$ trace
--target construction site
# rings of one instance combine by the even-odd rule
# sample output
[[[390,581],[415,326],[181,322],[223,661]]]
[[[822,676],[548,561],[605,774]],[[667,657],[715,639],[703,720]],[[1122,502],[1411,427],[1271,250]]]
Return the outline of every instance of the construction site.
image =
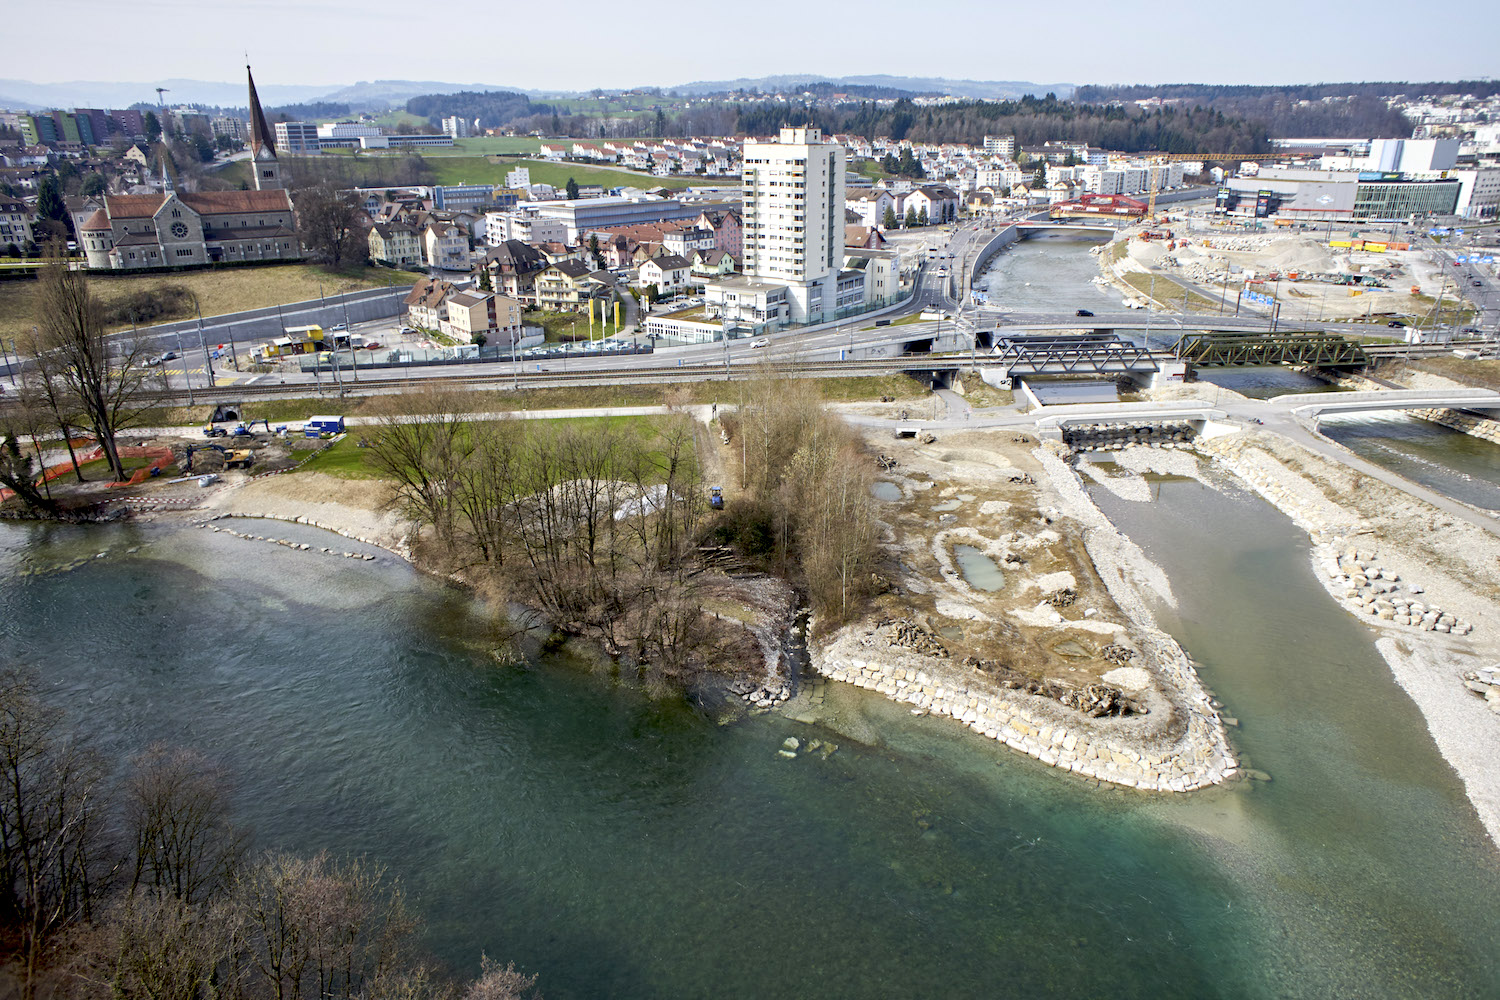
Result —
[[[1127,304],[1138,307],[1152,300],[1158,309],[1203,313],[1278,315],[1281,322],[1390,322],[1419,327],[1465,322],[1470,313],[1456,278],[1422,251],[1386,234],[1362,234],[1336,229],[1247,231],[1196,213],[1169,215],[1155,225],[1127,231],[1125,239],[1102,252],[1103,270],[1126,295]]]

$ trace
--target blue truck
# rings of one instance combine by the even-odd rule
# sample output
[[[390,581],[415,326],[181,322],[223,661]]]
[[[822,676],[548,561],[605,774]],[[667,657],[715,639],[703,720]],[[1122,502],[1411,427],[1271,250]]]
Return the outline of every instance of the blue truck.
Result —
[[[343,416],[331,415],[333,416],[310,416],[304,424],[304,436],[308,438],[316,438],[321,437],[325,434],[331,435],[345,432],[345,420]]]

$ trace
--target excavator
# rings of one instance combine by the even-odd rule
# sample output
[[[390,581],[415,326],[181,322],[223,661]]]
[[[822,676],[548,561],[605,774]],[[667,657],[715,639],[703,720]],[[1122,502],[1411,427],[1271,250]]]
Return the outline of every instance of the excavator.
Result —
[[[254,451],[247,449],[229,449],[216,444],[195,445],[186,446],[183,470],[185,474],[192,474],[192,469],[194,452],[198,450],[206,450],[210,449],[220,452],[224,457],[224,469],[250,469],[254,461]]]

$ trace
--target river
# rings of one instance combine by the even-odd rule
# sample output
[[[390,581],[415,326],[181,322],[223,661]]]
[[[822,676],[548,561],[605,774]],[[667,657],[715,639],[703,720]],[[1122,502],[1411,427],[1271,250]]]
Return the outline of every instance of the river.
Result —
[[[504,667],[490,653],[498,640],[474,603],[391,559],[359,564],[202,531],[145,524],[93,528],[0,526],[0,655],[39,667],[47,694],[117,764],[158,739],[203,749],[236,776],[235,810],[261,846],[369,855],[402,876],[429,920],[429,947],[456,972],[471,975],[481,950],[539,973],[547,996],[1028,996],[1159,997],[1494,996],[1499,989],[1496,855],[1412,705],[1393,684],[1366,631],[1316,587],[1300,533],[1257,499],[1169,480],[1152,506],[1099,499],[1169,572],[1184,602],[1169,621],[1242,726],[1232,733],[1248,764],[1275,778],[1175,798],[1091,787],[939,719],[920,719],[867,692],[833,686],[841,732],[812,729],[773,714],[722,727],[676,700],[653,700],[556,656]],[[777,756],[787,735],[835,741],[837,753]],[[278,525],[278,536],[320,541],[315,529]]]

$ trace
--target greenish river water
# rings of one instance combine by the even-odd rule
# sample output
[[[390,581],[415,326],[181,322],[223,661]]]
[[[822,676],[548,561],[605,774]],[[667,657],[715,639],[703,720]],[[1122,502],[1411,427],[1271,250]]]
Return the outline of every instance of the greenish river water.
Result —
[[[1408,699],[1396,688],[1364,629],[1314,583],[1301,535],[1255,497],[1215,493],[1194,482],[1165,481],[1153,505],[1098,499],[1170,574],[1183,603],[1167,620],[1242,727],[1232,737],[1248,763],[1275,778],[1176,798],[1093,788],[944,722],[837,685],[827,699],[836,729],[810,728],[772,714],[722,728],[682,703],[653,701],[555,658],[507,668],[492,659],[490,627],[470,600],[389,559],[360,564],[200,531],[144,525],[89,529],[0,525],[0,656],[37,665],[49,696],[116,761],[159,739],[204,749],[237,775],[236,809],[261,846],[360,853],[390,864],[421,900],[432,950],[459,974],[472,974],[481,950],[539,973],[548,998],[729,996],[1482,997],[1500,995],[1498,857]],[[837,741],[834,755],[777,756],[786,735]],[[278,537],[320,539],[313,529],[277,525]]]

